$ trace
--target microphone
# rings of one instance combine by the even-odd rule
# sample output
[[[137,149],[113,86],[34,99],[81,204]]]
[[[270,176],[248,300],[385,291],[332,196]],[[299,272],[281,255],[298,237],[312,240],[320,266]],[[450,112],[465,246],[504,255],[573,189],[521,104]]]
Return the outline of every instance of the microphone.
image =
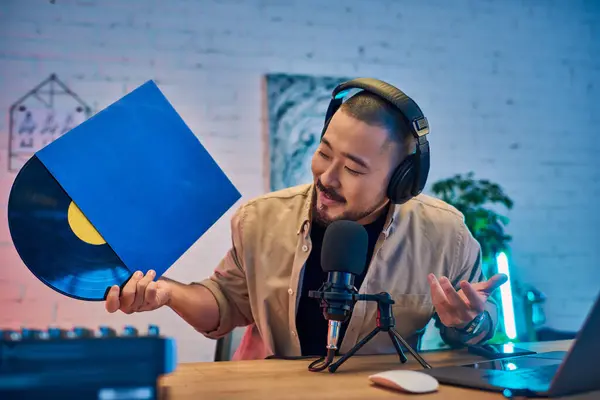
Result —
[[[323,271],[328,273],[327,279],[318,291],[309,291],[308,296],[319,300],[325,318],[328,322],[327,354],[309,365],[309,371],[318,372],[328,368],[331,373],[335,372],[339,366],[358,351],[381,331],[388,334],[399,356],[401,364],[407,362],[407,358],[403,351],[402,346],[406,348],[425,369],[432,368],[407,342],[398,332],[395,328],[395,320],[392,307],[395,302],[389,293],[383,292],[372,294],[359,294],[354,285],[355,276],[363,273],[367,261],[368,243],[368,234],[363,226],[355,222],[343,220],[339,220],[330,224],[325,232],[321,255],[321,264]],[[377,312],[376,327],[337,361],[333,363],[338,343],[341,324],[349,319],[356,301],[377,301]]]
[[[328,322],[328,331],[327,342],[328,358],[332,359],[337,349],[341,324],[349,319],[357,297],[358,292],[354,285],[355,276],[361,274],[365,267],[368,249],[368,234],[363,226],[353,221],[340,220],[332,223],[327,227],[324,236],[321,255],[321,267],[328,275],[327,280],[318,291],[309,291],[309,297],[321,299],[321,305],[324,317]]]

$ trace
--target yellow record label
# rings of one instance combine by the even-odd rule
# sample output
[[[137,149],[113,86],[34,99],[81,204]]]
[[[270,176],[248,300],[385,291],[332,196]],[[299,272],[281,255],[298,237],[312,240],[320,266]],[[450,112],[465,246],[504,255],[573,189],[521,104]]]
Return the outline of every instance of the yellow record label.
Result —
[[[72,230],[78,238],[87,243],[94,245],[101,245],[107,243],[85,216],[74,202],[71,202],[68,208],[68,222]]]

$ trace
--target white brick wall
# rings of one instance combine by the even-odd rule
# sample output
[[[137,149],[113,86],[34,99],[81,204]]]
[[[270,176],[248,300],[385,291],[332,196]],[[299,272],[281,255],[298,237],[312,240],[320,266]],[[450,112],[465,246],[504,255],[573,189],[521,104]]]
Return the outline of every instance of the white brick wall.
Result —
[[[261,76],[269,71],[338,76],[371,76],[393,82],[417,100],[431,121],[433,154],[431,181],[469,170],[500,183],[515,201],[517,207],[510,213],[514,274],[546,293],[549,327],[577,330],[599,286],[595,272],[600,254],[598,199],[600,192],[599,161],[593,156],[600,150],[598,105],[600,101],[600,6],[593,2],[560,0],[529,5],[516,1],[442,1],[352,0],[323,2],[318,0],[209,0],[131,1],[57,0],[55,5],[43,0],[3,0],[0,5],[0,110],[7,115],[9,105],[53,72],[98,111],[148,79],[154,79],[247,199],[264,192]],[[213,342],[203,339],[168,310],[131,316],[105,314],[101,304],[88,304],[60,297],[35,280],[18,259],[9,238],[4,211],[0,230],[0,325],[66,323],[97,324],[161,324],[163,331],[178,338],[182,361],[212,359]],[[229,246],[228,214],[169,271],[170,277],[187,281],[207,276]],[[4,210],[14,174],[6,172],[8,117],[0,119],[1,206]]]

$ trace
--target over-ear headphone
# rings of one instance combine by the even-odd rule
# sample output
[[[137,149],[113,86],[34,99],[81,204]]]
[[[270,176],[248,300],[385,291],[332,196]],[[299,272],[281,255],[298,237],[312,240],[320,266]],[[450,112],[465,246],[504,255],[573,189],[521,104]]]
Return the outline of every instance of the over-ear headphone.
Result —
[[[427,136],[429,132],[429,124],[418,105],[404,93],[395,87],[385,82],[371,78],[357,78],[340,84],[332,91],[332,97],[327,110],[324,127],[321,134],[322,138],[332,117],[342,104],[345,97],[351,89],[361,89],[374,94],[387,101],[399,110],[417,143],[415,152],[404,159],[398,167],[393,171],[387,190],[387,196],[394,204],[402,204],[422,192],[426,183],[430,166],[430,151]]]

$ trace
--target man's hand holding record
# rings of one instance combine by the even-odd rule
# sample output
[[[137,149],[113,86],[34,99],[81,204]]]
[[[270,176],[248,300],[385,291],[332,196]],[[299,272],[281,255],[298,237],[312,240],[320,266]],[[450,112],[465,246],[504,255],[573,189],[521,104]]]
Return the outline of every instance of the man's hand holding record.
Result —
[[[131,314],[135,312],[150,311],[157,309],[168,303],[171,295],[171,288],[168,282],[160,279],[154,282],[155,274],[154,270],[149,270],[145,276],[138,270],[125,285],[122,291],[118,285],[112,286],[107,296],[105,305],[108,312],[113,313],[120,310],[126,314]]]
[[[213,294],[205,286],[192,284],[186,285],[164,277],[155,280],[156,272],[150,269],[145,276],[139,271],[134,274],[121,291],[119,285],[112,286],[106,298],[105,307],[110,314],[120,310],[128,315],[135,312],[152,311],[166,305],[172,309],[187,322],[197,330],[201,332],[211,332],[218,328],[219,320],[219,307]]]

